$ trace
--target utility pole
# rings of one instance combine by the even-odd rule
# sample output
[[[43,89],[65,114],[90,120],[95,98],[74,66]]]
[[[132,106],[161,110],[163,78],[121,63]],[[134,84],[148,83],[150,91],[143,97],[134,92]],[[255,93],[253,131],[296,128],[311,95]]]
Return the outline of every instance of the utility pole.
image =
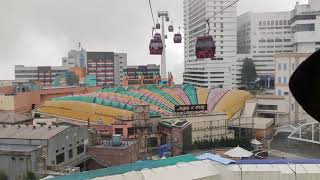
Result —
[[[161,57],[161,81],[167,81],[167,77],[166,64],[166,50],[165,35],[166,37],[165,30],[165,21],[169,21],[169,16],[167,11],[159,11],[158,13],[158,17],[161,18],[162,22],[161,33],[162,42],[163,46],[163,51]]]

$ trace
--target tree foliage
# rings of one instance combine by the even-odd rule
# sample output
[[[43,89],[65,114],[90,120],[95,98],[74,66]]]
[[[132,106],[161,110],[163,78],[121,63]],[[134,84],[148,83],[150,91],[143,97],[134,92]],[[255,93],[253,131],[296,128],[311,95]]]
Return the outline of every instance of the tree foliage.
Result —
[[[198,149],[203,150],[215,148],[234,147],[240,146],[241,147],[248,150],[251,150],[251,146],[250,139],[248,138],[237,138],[233,139],[227,138],[221,138],[220,140],[216,139],[202,140],[196,140],[193,145],[194,145],[194,149]]]
[[[0,180],[8,180],[8,178],[6,174],[3,170],[0,170]]]
[[[248,58],[245,58],[243,64],[243,66],[241,72],[242,77],[241,79],[243,84],[247,85],[249,87],[250,82],[254,82],[257,78],[257,74],[256,72],[255,65],[252,59]]]
[[[22,180],[37,180],[37,179],[34,173],[29,171],[23,175]]]

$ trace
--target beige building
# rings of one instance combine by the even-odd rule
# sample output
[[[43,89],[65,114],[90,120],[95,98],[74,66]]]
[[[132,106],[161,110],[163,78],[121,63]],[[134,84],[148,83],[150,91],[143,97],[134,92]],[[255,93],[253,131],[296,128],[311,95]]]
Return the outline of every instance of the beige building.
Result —
[[[184,119],[191,123],[192,125],[192,143],[196,140],[202,140],[219,139],[228,137],[229,138],[234,138],[234,132],[229,130],[228,129],[228,118],[226,114],[224,113],[213,113],[209,114],[200,114],[184,116],[166,117],[161,118],[162,120],[167,121],[175,119]]]
[[[275,74],[275,90],[277,95],[284,98],[283,102],[279,102],[283,108],[284,112],[288,114],[289,122],[288,124],[296,123],[301,120],[312,120],[304,111],[299,104],[298,104],[293,96],[290,91],[289,86],[289,81],[291,76],[300,64],[308,58],[311,54],[307,53],[288,53],[286,54],[276,54],[275,57],[275,63],[276,67]]]

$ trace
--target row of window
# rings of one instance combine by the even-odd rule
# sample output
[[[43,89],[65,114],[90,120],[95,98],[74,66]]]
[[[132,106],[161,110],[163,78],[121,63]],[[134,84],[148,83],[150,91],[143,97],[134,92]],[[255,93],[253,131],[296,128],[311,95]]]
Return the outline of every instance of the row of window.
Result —
[[[65,160],[65,154],[64,152],[56,156],[56,164],[59,164],[64,162]],[[78,155],[84,152],[84,146],[83,144],[78,146],[77,147],[77,155]],[[70,149],[68,152],[68,156],[69,160],[73,158],[73,149]]]
[[[275,26],[273,25],[278,26],[278,25],[280,26],[285,25],[289,25],[289,20],[265,20],[263,21],[259,21],[259,26]]]
[[[281,84],[288,84],[288,78],[284,76],[285,77],[280,77],[282,76],[278,77],[278,83]]]

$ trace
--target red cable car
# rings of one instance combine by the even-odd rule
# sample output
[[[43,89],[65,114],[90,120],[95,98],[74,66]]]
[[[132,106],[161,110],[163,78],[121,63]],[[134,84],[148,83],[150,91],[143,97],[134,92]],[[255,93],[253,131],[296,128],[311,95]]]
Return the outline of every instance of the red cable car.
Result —
[[[197,59],[211,58],[212,59],[214,58],[216,49],[215,43],[212,36],[208,35],[207,36],[203,36],[197,37],[196,44],[196,52],[195,52]]]
[[[168,31],[171,32],[175,31],[174,30],[174,29],[173,25],[169,25],[168,27]]]
[[[151,55],[162,55],[163,48],[163,44],[161,38],[159,39],[153,38],[155,39],[151,39],[150,41],[149,50]]]
[[[182,41],[182,37],[180,33],[176,33],[178,34],[174,34],[173,41],[174,39],[174,43],[181,43]]]

